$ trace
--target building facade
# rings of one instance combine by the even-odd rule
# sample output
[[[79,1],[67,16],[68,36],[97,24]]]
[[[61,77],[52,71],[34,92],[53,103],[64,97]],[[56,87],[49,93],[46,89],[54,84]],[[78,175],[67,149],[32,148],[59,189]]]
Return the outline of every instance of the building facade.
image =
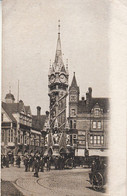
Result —
[[[25,106],[23,102],[21,100],[17,103],[15,103],[15,100],[14,95],[9,92],[6,96],[5,98],[5,102],[2,102],[1,123],[1,149],[3,154],[7,154],[9,152],[15,154],[15,155],[19,153],[23,154],[26,152],[30,153],[30,151],[32,151],[41,150],[43,137],[42,133],[45,117],[46,116],[41,116],[38,120],[36,125],[35,120],[36,116],[32,116],[30,106]],[[37,124],[41,125],[40,128]]]
[[[69,130],[71,144],[75,149],[75,155],[80,156],[85,156],[88,152],[90,156],[91,155],[103,155],[107,154],[108,146],[108,142],[109,126],[110,122],[109,105],[109,99],[107,98],[100,98],[92,97],[92,88],[89,88],[87,93],[86,94],[86,100],[83,96],[81,100],[79,100],[79,88],[77,84],[76,78],[74,73],[73,79],[71,85],[69,89],[69,116],[70,132]]]

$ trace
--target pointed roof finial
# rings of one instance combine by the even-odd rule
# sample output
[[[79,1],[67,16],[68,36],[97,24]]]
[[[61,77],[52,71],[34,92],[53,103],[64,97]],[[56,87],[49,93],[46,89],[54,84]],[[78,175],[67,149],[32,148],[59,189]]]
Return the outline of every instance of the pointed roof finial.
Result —
[[[50,66],[50,70],[51,68],[51,58],[49,64]]]
[[[11,85],[9,85],[9,92],[11,95]]]
[[[72,73],[74,74],[73,77],[72,81],[71,86],[75,87],[79,87],[77,85],[76,77],[75,76],[75,72]]]
[[[66,66],[68,66],[68,59],[66,59]]]
[[[60,20],[58,20],[58,37],[60,37]]]

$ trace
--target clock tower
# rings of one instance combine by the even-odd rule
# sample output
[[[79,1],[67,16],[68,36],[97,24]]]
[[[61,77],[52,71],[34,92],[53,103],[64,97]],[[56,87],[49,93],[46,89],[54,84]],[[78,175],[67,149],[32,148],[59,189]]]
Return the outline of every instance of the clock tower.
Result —
[[[50,127],[53,133],[56,128],[57,128],[58,132],[60,132],[60,133],[65,129],[66,119],[66,98],[68,94],[68,76],[69,78],[68,69],[68,63],[66,63],[66,68],[65,66],[62,57],[61,41],[60,36],[60,22],[59,20],[58,29],[58,35],[56,51],[54,63],[52,65],[50,64],[49,72],[48,77],[49,96],[50,100]]]

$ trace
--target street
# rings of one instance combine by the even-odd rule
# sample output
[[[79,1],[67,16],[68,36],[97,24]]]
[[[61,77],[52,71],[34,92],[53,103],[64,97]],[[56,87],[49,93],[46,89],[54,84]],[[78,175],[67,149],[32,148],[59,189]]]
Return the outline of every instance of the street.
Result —
[[[42,195],[49,196],[107,196],[109,195],[103,192],[98,192],[93,190],[89,182],[89,178],[88,174],[90,170],[87,168],[81,168],[61,170],[53,170],[53,169],[49,172],[48,173],[45,169],[45,172],[39,172],[39,178],[33,177],[33,172],[24,172],[24,167],[19,168],[13,167],[8,168],[4,168],[3,167],[1,176],[2,180],[14,182],[12,183],[22,192],[24,196],[38,196]]]

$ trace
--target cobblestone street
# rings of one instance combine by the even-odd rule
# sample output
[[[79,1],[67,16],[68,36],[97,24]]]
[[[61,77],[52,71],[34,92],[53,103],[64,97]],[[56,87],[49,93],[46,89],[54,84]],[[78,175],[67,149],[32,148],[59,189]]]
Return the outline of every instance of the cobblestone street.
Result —
[[[33,177],[33,172],[29,172],[25,173],[24,171],[24,167],[20,168],[13,167],[9,168],[6,168],[2,169],[2,180],[9,181],[13,182],[17,189],[18,188],[24,195],[25,196],[38,196],[42,195],[49,196],[96,196],[108,196],[108,194],[94,191],[91,187],[90,183],[88,182],[89,178],[88,176],[89,170],[89,169],[78,168],[70,170],[52,170],[49,172],[45,171],[44,173],[39,172],[39,178],[37,178]]]

